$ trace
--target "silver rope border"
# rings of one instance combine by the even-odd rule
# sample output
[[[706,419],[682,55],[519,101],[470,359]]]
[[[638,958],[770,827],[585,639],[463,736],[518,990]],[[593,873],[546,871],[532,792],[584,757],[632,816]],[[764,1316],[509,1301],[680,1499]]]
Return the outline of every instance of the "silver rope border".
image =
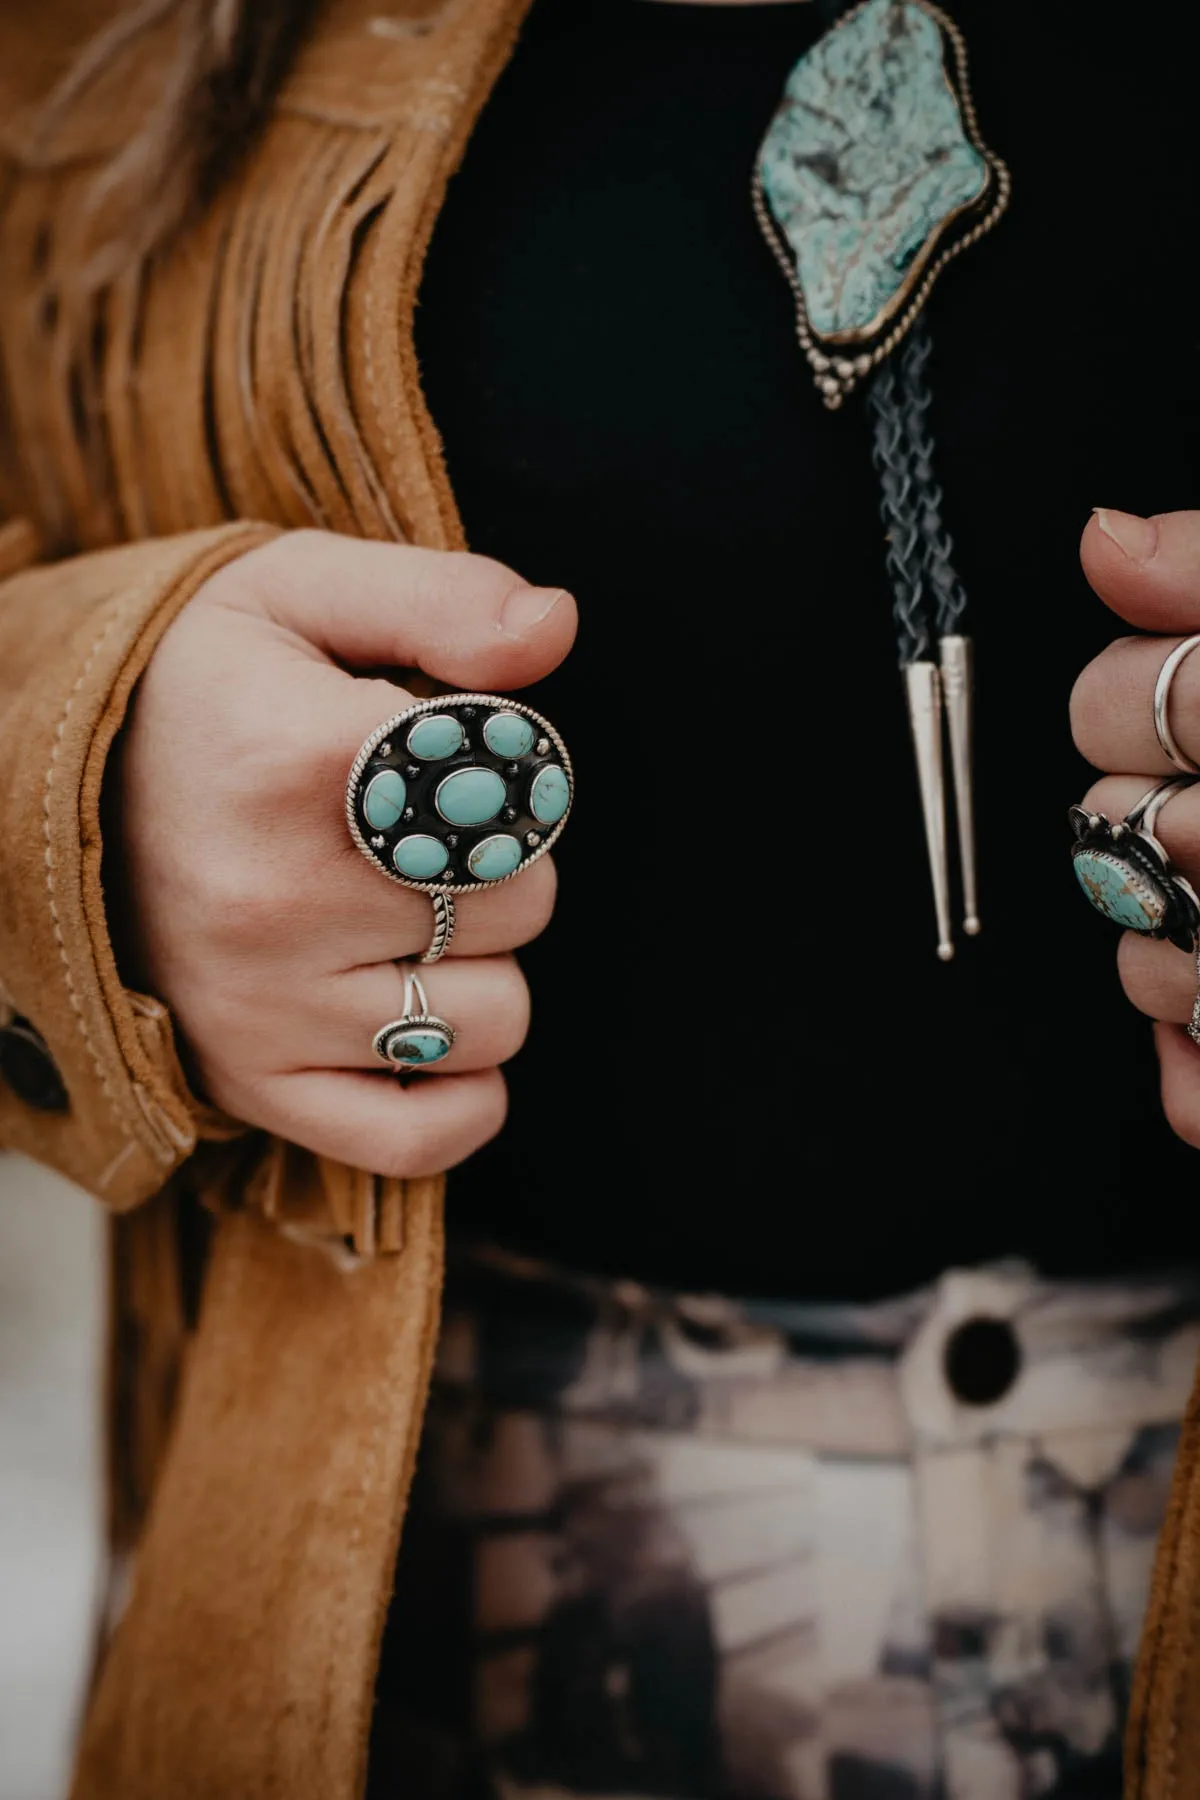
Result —
[[[367,738],[353,761],[347,781],[344,812],[350,834],[363,856],[384,878],[434,898],[435,904],[438,896],[485,892],[517,879],[553,847],[571,815],[575,797],[575,777],[570,755],[559,733],[545,717],[527,705],[494,694],[458,692],[440,695],[417,703],[386,720]],[[468,705],[513,711],[536,723],[557,751],[570,785],[570,800],[566,811],[533,852],[510,874],[488,882],[444,884],[411,880],[384,866],[360,832],[355,811],[358,784],[366,766],[378,745],[423,715],[440,711],[451,705]]]

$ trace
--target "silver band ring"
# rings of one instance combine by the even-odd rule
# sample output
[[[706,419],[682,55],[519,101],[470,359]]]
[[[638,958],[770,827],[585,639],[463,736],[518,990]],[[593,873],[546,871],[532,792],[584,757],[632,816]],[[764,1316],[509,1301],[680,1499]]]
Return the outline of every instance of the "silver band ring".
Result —
[[[1194,785],[1193,780],[1177,776],[1162,780],[1155,784],[1138,800],[1125,817],[1124,825],[1153,837],[1155,823],[1165,804],[1177,794]]]
[[[1183,752],[1174,736],[1169,720],[1169,704],[1171,685],[1180,666],[1193,649],[1200,645],[1200,633],[1185,639],[1170,652],[1160,670],[1154,691],[1153,712],[1155,732],[1163,752],[1175,767],[1188,774],[1200,774],[1200,766]]]
[[[444,1020],[431,1013],[423,982],[413,965],[401,965],[405,978],[402,1016],[381,1026],[372,1039],[372,1052],[398,1073],[412,1073],[441,1061],[452,1047],[456,1036],[454,1028]]]

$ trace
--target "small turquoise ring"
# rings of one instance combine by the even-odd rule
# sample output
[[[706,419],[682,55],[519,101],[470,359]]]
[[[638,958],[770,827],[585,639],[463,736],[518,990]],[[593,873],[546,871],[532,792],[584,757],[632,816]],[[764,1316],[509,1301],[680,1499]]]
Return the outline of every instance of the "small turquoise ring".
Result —
[[[1154,938],[1165,938],[1180,948],[1195,952],[1200,941],[1200,899],[1190,883],[1175,868],[1153,829],[1159,813],[1169,800],[1195,782],[1195,777],[1183,776],[1158,783],[1143,796],[1120,823],[1114,824],[1104,815],[1073,805],[1068,816],[1076,840],[1072,852],[1075,874],[1090,903],[1113,923]]]
[[[421,962],[435,962],[445,953],[454,932],[456,895],[484,890],[515,878],[551,849],[564,827],[572,805],[574,784],[571,760],[559,733],[538,712],[515,701],[487,694],[456,693],[418,702],[377,726],[356,755],[347,782],[345,805],[348,828],[361,853],[390,880],[430,894],[434,910],[434,934]]]
[[[431,1012],[423,983],[414,968],[406,966],[402,1016],[385,1024],[375,1034],[372,1041],[372,1051],[398,1074],[419,1072],[439,1062],[448,1054],[454,1043],[456,1034],[452,1026]]]

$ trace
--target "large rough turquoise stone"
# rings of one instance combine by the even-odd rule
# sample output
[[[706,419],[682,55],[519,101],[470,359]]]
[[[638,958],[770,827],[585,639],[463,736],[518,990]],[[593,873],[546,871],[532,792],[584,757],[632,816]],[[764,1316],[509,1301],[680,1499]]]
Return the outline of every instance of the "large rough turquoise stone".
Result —
[[[489,768],[465,768],[453,772],[439,783],[436,795],[436,807],[442,818],[452,825],[466,826],[484,823],[496,817],[506,802],[507,792],[502,776]]]
[[[448,757],[460,749],[463,743],[463,729],[458,720],[447,714],[428,715],[416,722],[408,734],[407,747],[412,756],[425,761],[438,760]]]
[[[401,875],[414,880],[429,880],[435,878],[444,871],[449,860],[448,849],[438,838],[428,834],[412,833],[399,840],[393,852],[394,866]]]
[[[1075,874],[1086,896],[1099,911],[1116,924],[1143,933],[1152,931],[1161,925],[1167,910],[1166,896],[1139,871],[1117,856],[1100,850],[1081,850],[1074,855]]]
[[[516,759],[527,754],[534,742],[535,730],[532,722],[519,714],[511,712],[495,712],[484,722],[483,735],[486,746],[496,755],[510,759]]]
[[[563,817],[570,803],[570,786],[565,772],[560,766],[551,764],[542,768],[532,782],[530,792],[530,810],[535,818],[544,825],[553,825]]]
[[[952,217],[981,198],[990,180],[987,162],[969,138],[945,71],[942,36],[936,21],[910,0],[871,0],[843,25],[826,33],[793,70],[760,152],[759,169],[771,211],[792,250],[810,324],[819,337],[843,342],[870,333],[902,287],[914,264]]]
[[[386,1049],[389,1061],[407,1066],[433,1064],[447,1055],[451,1047],[451,1041],[445,1033],[426,1027],[410,1027],[394,1034],[387,1040]]]
[[[472,875],[479,880],[492,881],[501,879],[513,873],[520,865],[523,853],[521,843],[509,834],[494,834],[484,839],[472,849],[468,857],[468,867]]]
[[[395,826],[401,818],[406,804],[407,790],[404,778],[396,770],[384,770],[371,779],[366,789],[363,800],[363,812],[368,824],[376,831],[385,831]]]

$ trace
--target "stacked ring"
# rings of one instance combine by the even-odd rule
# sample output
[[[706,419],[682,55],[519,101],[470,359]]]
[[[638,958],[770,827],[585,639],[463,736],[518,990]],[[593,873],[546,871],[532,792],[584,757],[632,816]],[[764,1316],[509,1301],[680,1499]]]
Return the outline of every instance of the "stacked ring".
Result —
[[[518,702],[486,694],[458,693],[419,702],[383,722],[363,744],[350,770],[345,801],[348,830],[364,856],[389,879],[429,894],[435,912],[431,942],[419,960],[432,964],[446,952],[455,928],[455,896],[491,887],[519,876],[550,849],[564,827],[574,795],[571,761],[560,735],[540,714]]]
[[[1072,853],[1076,877],[1088,899],[1105,917],[1121,926],[1155,938],[1164,938],[1183,949],[1195,951],[1200,940],[1200,899],[1190,883],[1175,869],[1153,830],[1159,812],[1172,797],[1195,782],[1192,776],[1180,776],[1154,785],[1120,822],[1113,824],[1105,815],[1072,806],[1068,816],[1076,839]]]
[[[1188,774],[1200,774],[1200,766],[1183,752],[1174,736],[1169,717],[1169,705],[1171,684],[1179,668],[1188,655],[1200,644],[1200,633],[1184,640],[1172,650],[1163,663],[1156,684],[1153,703],[1153,716],[1156,735],[1164,753],[1175,767]]]

